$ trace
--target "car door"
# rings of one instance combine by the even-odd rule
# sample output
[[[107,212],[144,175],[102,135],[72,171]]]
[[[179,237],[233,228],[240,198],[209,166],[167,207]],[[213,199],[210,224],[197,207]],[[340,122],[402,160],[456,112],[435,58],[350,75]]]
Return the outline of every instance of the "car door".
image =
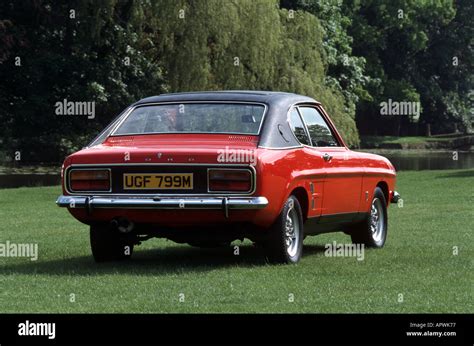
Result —
[[[301,171],[306,188],[309,194],[308,217],[313,218],[320,217],[322,212],[322,199],[324,188],[325,171],[323,167],[324,163],[320,154],[311,148],[311,141],[301,117],[296,107],[295,107],[289,111],[289,120],[290,126],[297,140],[302,144]]]
[[[359,166],[358,161],[353,152],[346,148],[341,142],[324,115],[323,111],[316,106],[310,105],[303,105],[298,107],[310,137],[312,150],[323,159],[323,163],[326,174],[324,182],[324,192],[322,198],[322,213],[321,222],[325,221],[346,222],[352,221],[358,211],[359,206],[362,182],[362,173]]]

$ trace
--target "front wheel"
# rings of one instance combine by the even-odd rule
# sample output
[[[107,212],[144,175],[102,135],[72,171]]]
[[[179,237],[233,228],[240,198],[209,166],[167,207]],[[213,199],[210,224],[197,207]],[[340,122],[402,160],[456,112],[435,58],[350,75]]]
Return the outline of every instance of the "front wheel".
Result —
[[[297,263],[300,259],[302,255],[303,245],[303,221],[301,207],[296,197],[290,196],[287,200],[279,216],[269,231],[268,237],[264,243],[264,247],[267,259],[271,263]]]
[[[374,196],[372,200],[370,211],[364,221],[352,227],[350,232],[353,243],[361,243],[368,247],[380,248],[384,246],[387,235],[387,220],[388,218],[387,213],[386,200],[382,190],[378,186],[374,192]]]

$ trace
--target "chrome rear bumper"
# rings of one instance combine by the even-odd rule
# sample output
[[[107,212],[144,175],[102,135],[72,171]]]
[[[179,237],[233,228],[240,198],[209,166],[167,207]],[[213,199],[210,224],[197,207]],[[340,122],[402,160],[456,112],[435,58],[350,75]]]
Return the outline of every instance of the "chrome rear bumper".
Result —
[[[94,209],[98,208],[127,209],[213,209],[222,210],[227,218],[229,209],[260,209],[265,208],[268,204],[267,198],[263,197],[161,197],[144,197],[122,196],[59,196],[56,203],[59,207],[76,208],[86,208],[90,213]]]

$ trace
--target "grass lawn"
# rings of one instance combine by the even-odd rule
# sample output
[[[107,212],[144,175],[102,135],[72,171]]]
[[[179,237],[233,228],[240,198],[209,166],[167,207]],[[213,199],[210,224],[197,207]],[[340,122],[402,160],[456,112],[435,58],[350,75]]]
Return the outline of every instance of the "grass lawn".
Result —
[[[356,258],[324,257],[324,244],[332,242],[350,242],[349,236],[336,233],[307,238],[305,242],[304,257],[298,265],[267,265],[258,251],[249,243],[244,243],[239,256],[234,256],[232,248],[203,250],[158,239],[149,240],[137,248],[130,262],[95,264],[90,254],[88,227],[74,220],[65,209],[56,207],[55,200],[60,191],[59,187],[22,188],[0,190],[0,217],[1,221],[0,242],[39,243],[39,257],[37,261],[24,258],[0,257],[0,312],[265,312],[474,312],[474,280],[473,269],[474,247],[474,170],[453,170],[447,171],[400,172],[397,187],[405,202],[402,209],[393,204],[389,211],[389,234],[385,248],[378,250],[366,250],[364,260],[359,262]],[[460,253],[452,255],[455,245]],[[294,302],[288,300],[292,293]]]

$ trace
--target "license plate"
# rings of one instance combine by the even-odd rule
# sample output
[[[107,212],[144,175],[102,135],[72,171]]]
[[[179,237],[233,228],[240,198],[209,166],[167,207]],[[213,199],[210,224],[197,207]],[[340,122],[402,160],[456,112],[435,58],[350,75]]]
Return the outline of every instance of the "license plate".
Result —
[[[193,189],[193,173],[187,173],[181,174],[170,173],[148,174],[141,173],[137,174],[123,174],[123,183],[124,189],[132,190],[147,189]]]

